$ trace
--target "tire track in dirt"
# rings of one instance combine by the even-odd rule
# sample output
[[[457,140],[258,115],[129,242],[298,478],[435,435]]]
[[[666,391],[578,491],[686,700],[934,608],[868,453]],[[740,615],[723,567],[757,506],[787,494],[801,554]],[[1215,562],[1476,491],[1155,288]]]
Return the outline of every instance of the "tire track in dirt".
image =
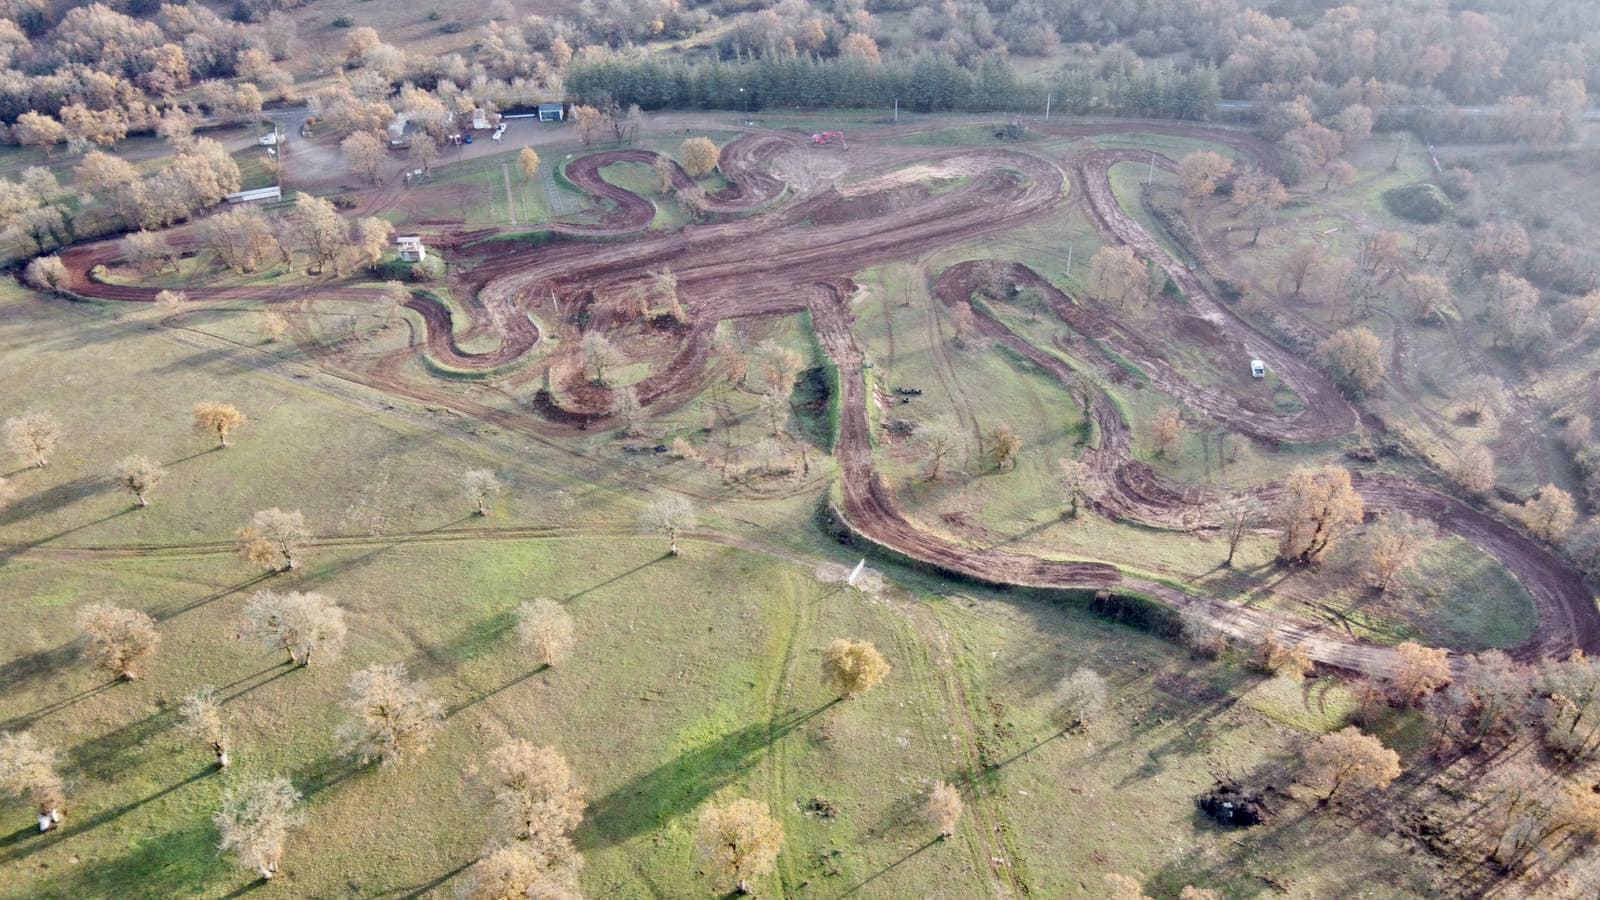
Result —
[[[1233,607],[1165,585],[1124,578],[1113,566],[1045,560],[1015,554],[959,549],[909,523],[872,469],[860,351],[854,344],[845,300],[851,274],[871,265],[1009,229],[1061,202],[1064,172],[1036,156],[1001,150],[935,151],[906,147],[905,157],[926,160],[917,171],[931,177],[963,177],[963,185],[942,195],[908,195],[908,177],[881,176],[744,221],[684,229],[683,233],[618,244],[566,244],[495,255],[471,273],[484,309],[517,310],[529,289],[553,284],[555,290],[595,291],[636,280],[653,266],[673,264],[693,323],[672,365],[643,384],[641,393],[663,407],[685,401],[701,385],[709,326],[720,318],[788,314],[810,307],[820,342],[841,367],[844,411],[837,455],[844,478],[843,513],[865,536],[916,558],[991,583],[1134,591],[1179,607],[1200,605],[1224,630],[1305,642],[1314,657],[1336,667],[1382,671],[1394,662],[1384,649],[1330,639],[1261,611]],[[1318,372],[1221,306],[1189,269],[1174,259],[1117,205],[1109,184],[1109,167],[1120,160],[1147,161],[1148,151],[1095,149],[1073,159],[1092,220],[1109,238],[1127,244],[1165,270],[1199,313],[1193,319],[1266,360],[1307,404],[1292,426],[1255,417],[1223,395],[1199,391],[1151,355],[1147,361],[1164,386],[1238,425],[1299,440],[1330,439],[1359,427],[1357,410]],[[1468,507],[1441,509],[1436,494],[1418,486],[1387,485],[1383,493],[1395,507],[1444,513],[1495,548],[1498,559],[1539,591],[1540,649],[1600,645],[1600,624],[1586,589],[1574,573],[1555,563],[1552,578],[1541,583],[1538,569],[1555,558],[1528,539]],[[1196,489],[1170,485],[1128,460],[1127,425],[1105,401],[1090,407],[1104,437],[1099,469],[1129,507],[1122,512],[1181,518],[1212,498]],[[499,409],[386,376],[367,380],[378,388],[450,406],[515,432],[538,435],[563,428],[520,410]],[[605,223],[614,237],[647,224],[649,201],[604,182],[598,170],[617,156],[593,153],[575,162],[576,182],[617,204],[618,213]],[[1170,126],[1148,130],[1222,141],[1266,156],[1267,150],[1239,134],[1195,126]],[[768,134],[733,144],[732,168],[794,143]],[[93,285],[81,276],[72,286],[108,299],[149,299],[154,290]],[[1132,130],[1132,122],[1048,129],[1053,134],[1082,134]],[[457,354],[463,364],[481,366],[515,357],[515,343],[501,353]],[[1030,357],[1057,375],[1070,371],[1059,359],[1035,349]],[[78,276],[87,274],[94,252],[80,250],[68,267]],[[212,294],[218,298],[273,298],[234,288]],[[739,202],[771,196],[771,184],[735,199]],[[444,321],[433,312],[428,331],[443,331]],[[363,380],[358,368],[340,376]]]
[[[965,550],[932,538],[909,523],[872,470],[866,420],[855,411],[861,395],[860,361],[841,296],[812,310],[821,342],[841,367],[845,393],[839,457],[844,478],[843,516],[864,538],[940,568],[990,583],[1133,591],[1180,608],[1199,606],[1222,631],[1255,640],[1268,633],[1286,642],[1304,644],[1315,660],[1337,668],[1381,674],[1395,669],[1393,650],[1342,638],[1253,609],[1232,606],[1162,584],[1125,578],[1113,567],[1048,561],[1014,554]],[[1402,509],[1421,515],[1460,535],[1500,561],[1528,587],[1539,613],[1539,631],[1515,653],[1525,659],[1600,645],[1600,626],[1592,598],[1581,578],[1526,535],[1474,509],[1421,486],[1370,475],[1357,481],[1373,508]],[[1217,498],[1167,486],[1146,467],[1142,473],[1127,457],[1127,423],[1101,405],[1095,418],[1108,438],[1097,470],[1120,489],[1122,513],[1141,508],[1156,513],[1167,527],[1175,510],[1193,527],[1192,509]],[[1284,439],[1306,440],[1336,436],[1357,422],[1353,407],[1315,371],[1298,364],[1288,370],[1308,405],[1298,424],[1256,420],[1250,423],[1262,433]],[[1169,258],[1124,215],[1098,212],[1101,225],[1164,267],[1192,297],[1203,299],[1218,328],[1239,329],[1259,340],[1261,336],[1220,309],[1188,271]],[[1117,151],[1096,151],[1078,165],[1088,195],[1103,204],[1111,202],[1106,169],[1121,158]],[[1072,372],[1061,360],[1038,350],[992,318],[980,317],[989,331],[1061,379]],[[1271,485],[1257,490],[1270,498]]]

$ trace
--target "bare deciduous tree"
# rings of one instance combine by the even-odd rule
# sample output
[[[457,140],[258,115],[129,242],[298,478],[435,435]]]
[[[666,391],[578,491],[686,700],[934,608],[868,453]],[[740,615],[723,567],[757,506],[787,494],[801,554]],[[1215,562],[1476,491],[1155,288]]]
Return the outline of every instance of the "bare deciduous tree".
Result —
[[[613,392],[612,401],[608,412],[621,423],[621,435],[626,436],[634,434],[642,408],[635,387],[627,386]]]
[[[1092,669],[1085,667],[1080,667],[1060,680],[1055,690],[1055,715],[1064,732],[1080,730],[1088,726],[1104,712],[1107,704],[1107,688],[1104,678]]]
[[[360,131],[351,134],[340,143],[340,150],[345,160],[351,169],[375,184],[381,180],[381,175],[387,156],[387,149],[385,139],[371,132]]]
[[[1088,466],[1079,460],[1061,458],[1058,462],[1058,470],[1056,485],[1067,508],[1066,515],[1070,518],[1076,518],[1084,495],[1089,472]]]
[[[1089,285],[1094,296],[1120,309],[1124,308],[1130,300],[1136,300],[1141,297],[1148,282],[1148,270],[1128,246],[1105,246],[1095,253],[1090,262]]]
[[[1300,679],[1312,671],[1313,663],[1304,645],[1285,645],[1273,635],[1268,634],[1258,646],[1256,656],[1253,662],[1256,667],[1269,674],[1282,675],[1292,679]]]
[[[1448,282],[1439,276],[1423,273],[1407,277],[1401,292],[1413,320],[1423,323],[1441,321],[1452,305],[1452,295]]]
[[[1227,645],[1226,635],[1215,625],[1205,611],[1197,605],[1190,605],[1182,610],[1179,617],[1183,640],[1196,654],[1206,657],[1214,657],[1220,654]]]
[[[695,528],[698,523],[693,503],[688,498],[675,494],[668,494],[652,502],[640,515],[639,526],[642,531],[660,534],[667,538],[669,545],[668,554],[674,556],[679,555],[678,539],[681,533]]]
[[[1394,689],[1399,698],[1408,703],[1417,703],[1451,681],[1451,671],[1446,650],[1426,647],[1414,641],[1405,641],[1395,648],[1401,664],[1393,679]]]
[[[253,564],[278,572],[291,571],[298,563],[297,554],[311,537],[300,510],[286,511],[273,507],[254,514],[249,524],[239,531],[237,549],[240,556]]]
[[[433,165],[439,158],[441,154],[441,145],[432,136],[425,133],[414,135],[410,151],[410,159],[425,173],[430,172]]]
[[[1315,242],[1306,242],[1296,246],[1283,260],[1279,282],[1281,291],[1287,284],[1290,296],[1296,298],[1300,297],[1309,278],[1322,262],[1324,254],[1322,247]]]
[[[225,449],[230,446],[229,435],[247,422],[246,416],[230,404],[215,402],[202,402],[195,405],[193,412],[195,429],[202,433],[213,435],[218,439],[220,448]]]
[[[115,472],[118,483],[134,495],[137,505],[142,508],[148,506],[148,495],[165,478],[166,470],[152,460],[144,456],[134,455],[125,458],[118,462]]]
[[[383,765],[395,765],[406,756],[425,750],[443,718],[443,709],[422,684],[408,680],[404,664],[372,665],[356,673],[350,678],[345,705],[351,716],[338,729],[336,736],[344,754],[365,765],[375,761]]]
[[[458,895],[463,900],[519,900],[523,898],[537,898],[541,900],[581,900],[577,878],[582,866],[582,857],[567,846],[549,846],[542,842],[521,842],[495,848],[479,860],[468,870]]]
[[[570,652],[575,641],[575,628],[573,620],[569,613],[553,600],[545,597],[523,602],[519,608],[517,630],[519,640],[541,666],[553,667],[559,664]]]
[[[45,412],[31,412],[7,419],[4,424],[5,447],[11,452],[23,457],[32,467],[45,468],[60,439],[61,429],[56,420]]]
[[[46,832],[62,822],[65,786],[57,770],[57,757],[54,748],[43,745],[29,732],[14,733],[0,733],[0,794],[9,795],[25,801],[37,808],[39,832]]]
[[[1249,172],[1235,179],[1231,202],[1242,220],[1253,229],[1251,247],[1258,243],[1261,231],[1271,222],[1278,209],[1288,202],[1288,194],[1277,178],[1258,170]]]
[[[1002,423],[994,428],[988,436],[989,452],[993,458],[996,469],[1004,471],[1015,467],[1017,458],[1022,446],[1022,439],[1011,425]]]
[[[41,256],[30,261],[25,269],[24,277],[28,284],[40,289],[55,292],[63,292],[70,280],[70,275],[63,261],[57,256]],[[60,213],[51,206],[36,212],[60,220]],[[42,250],[42,246],[36,238],[35,243]]]
[[[232,854],[240,867],[270,881],[278,872],[289,832],[303,822],[303,813],[297,809],[301,796],[286,777],[253,778],[226,792],[220,809],[213,820],[220,834],[219,851]]]
[[[1600,797],[1588,787],[1560,778],[1553,779],[1545,772],[1523,763],[1513,768],[1508,776],[1503,776],[1496,792],[1494,807],[1500,824],[1492,855],[1493,859],[1508,870],[1517,871],[1523,868],[1533,856],[1547,853],[1564,838],[1587,840],[1600,833]]]
[[[157,233],[142,230],[125,235],[119,244],[124,259],[142,274],[153,274],[167,267],[178,268],[178,252],[164,236]]]
[[[1404,511],[1392,511],[1382,515],[1368,527],[1360,542],[1359,552],[1363,563],[1363,574],[1370,585],[1380,592],[1388,591],[1395,577],[1415,565],[1417,560],[1433,541],[1436,531],[1431,521],[1415,517]]]
[[[1151,427],[1151,438],[1157,455],[1166,458],[1171,458],[1179,443],[1184,431],[1184,427],[1181,412],[1175,407],[1166,407],[1158,414]]]
[[[959,791],[951,785],[941,780],[932,786],[925,800],[923,813],[929,825],[935,828],[940,838],[945,839],[953,836],[964,807]]]
[[[1492,375],[1485,374],[1471,377],[1461,383],[1458,393],[1460,400],[1462,413],[1469,419],[1475,422],[1486,422],[1494,420],[1503,414],[1508,406],[1504,387],[1500,380]]]
[[[1451,476],[1464,489],[1473,494],[1485,495],[1494,489],[1497,478],[1493,454],[1486,446],[1474,444],[1465,448],[1453,462],[1450,467]]]
[[[591,371],[593,382],[606,385],[606,370],[619,364],[622,359],[621,355],[603,333],[596,331],[590,331],[585,333],[580,342],[579,350],[585,367]]]
[[[1545,699],[1541,707],[1545,745],[1554,752],[1571,759],[1588,759],[1600,748],[1600,664],[1600,660],[1593,659],[1576,649],[1564,660],[1547,660],[1541,665],[1538,680],[1539,692]]]
[[[972,435],[951,415],[942,415],[929,422],[918,425],[914,433],[928,455],[929,465],[925,480],[934,481],[941,476],[949,459],[954,458],[964,467],[972,451]]]
[[[841,699],[849,699],[867,691],[883,680],[890,671],[890,667],[872,642],[836,638],[824,650],[821,663],[822,678],[825,686]]]
[[[1224,536],[1228,545],[1228,553],[1223,565],[1231,567],[1244,537],[1261,524],[1266,518],[1266,511],[1256,498],[1246,495],[1241,495],[1229,499],[1222,504],[1219,510]]]
[[[569,763],[553,748],[518,739],[502,745],[489,753],[484,763],[474,774],[473,780],[479,789],[488,796],[491,806],[491,832],[500,843],[522,841],[564,841],[581,820],[587,803]]]
[[[1316,349],[1318,359],[1334,381],[1356,395],[1368,394],[1380,386],[1387,373],[1382,341],[1367,328],[1355,327],[1336,331],[1318,343]]]
[[[489,516],[489,499],[499,494],[502,489],[502,484],[493,472],[487,469],[467,469],[461,479],[462,490],[474,506],[476,516]]]
[[[782,825],[772,817],[766,805],[753,799],[739,798],[723,806],[710,806],[701,813],[695,834],[696,854],[702,868],[717,881],[719,888],[730,888],[741,894],[751,893],[750,880],[768,872],[775,863],[784,839]]]
[[[185,697],[179,707],[178,729],[186,736],[204,743],[214,754],[219,768],[227,768],[230,764],[228,735],[222,709],[214,688],[207,686],[198,689]]]
[[[1198,200],[1209,196],[1215,192],[1219,182],[1232,172],[1233,165],[1232,161],[1218,153],[1207,151],[1196,151],[1184,156],[1179,164],[1178,174],[1185,196],[1192,200]]]
[[[78,612],[78,624],[87,639],[86,656],[97,666],[129,681],[136,679],[143,666],[159,648],[161,637],[152,618],[139,610],[118,607],[107,603],[97,603],[85,607]]]
[[[1558,542],[1576,522],[1576,510],[1571,495],[1553,484],[1546,484],[1535,495],[1519,507],[1515,508],[1514,513],[1535,536],[1547,541]]]
[[[1362,522],[1364,511],[1363,501],[1351,484],[1349,471],[1335,466],[1296,469],[1285,481],[1276,512],[1281,530],[1278,553],[1279,559],[1295,564],[1312,564],[1320,561],[1337,539]]]
[[[384,282],[379,294],[380,315],[385,323],[391,322],[399,315],[401,310],[411,301],[411,292],[405,285],[398,281],[390,280]]]
[[[1488,741],[1507,741],[1516,736],[1533,687],[1532,673],[1529,668],[1515,662],[1500,651],[1493,650],[1467,657],[1446,688],[1430,699],[1428,709],[1436,730],[1445,733],[1450,741],[1476,748]]]
[[[309,666],[313,658],[331,661],[338,658],[347,635],[344,612],[333,600],[322,594],[313,592],[290,592],[281,594],[268,590],[255,592],[245,603],[239,638],[255,640],[269,649],[286,653],[291,664]]]
[[[1384,746],[1377,738],[1363,733],[1352,725],[1339,731],[1323,735],[1310,744],[1304,755],[1305,768],[1300,776],[1300,781],[1308,786],[1327,789],[1319,801],[1324,804],[1330,802],[1340,789],[1347,786],[1358,791],[1384,789],[1401,773],[1398,754]]]
[[[761,381],[761,386],[764,393],[786,398],[790,396],[804,364],[804,360],[799,353],[772,340],[765,340],[756,346],[752,355]]]

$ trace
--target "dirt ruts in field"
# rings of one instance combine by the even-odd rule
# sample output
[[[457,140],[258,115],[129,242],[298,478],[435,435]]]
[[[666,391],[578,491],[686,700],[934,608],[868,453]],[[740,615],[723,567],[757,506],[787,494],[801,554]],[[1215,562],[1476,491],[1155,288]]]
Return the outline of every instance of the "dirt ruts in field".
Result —
[[[852,274],[881,262],[911,258],[1024,224],[1064,200],[1066,173],[1053,162],[1016,150],[893,147],[884,157],[916,162],[931,177],[960,177],[957,187],[939,193],[922,189],[895,172],[815,195],[804,195],[749,218],[691,226],[670,235],[650,235],[651,203],[598,177],[601,167],[616,161],[654,162],[646,151],[607,151],[582,157],[567,168],[568,178],[610,205],[600,224],[556,226],[572,238],[539,247],[493,242],[460,251],[476,260],[452,285],[475,314],[471,335],[492,327],[503,336],[499,348],[473,354],[459,349],[447,308],[419,294],[410,305],[423,317],[429,354],[458,368],[486,370],[514,361],[537,346],[542,336],[526,312],[546,296],[556,297],[564,309],[593,309],[663,265],[675,272],[688,319],[673,357],[639,385],[640,400],[661,410],[688,400],[703,385],[711,329],[720,319],[810,312],[819,341],[841,370],[841,431],[836,451],[843,478],[841,512],[862,537],[916,560],[992,584],[1134,592],[1176,607],[1197,607],[1222,630],[1245,638],[1272,633],[1332,667],[1381,673],[1394,669],[1394,653],[1277,614],[1198,596],[1172,585],[1125,577],[1116,567],[963,547],[912,524],[873,470],[862,357],[851,327]],[[1266,439],[1302,442],[1336,438],[1361,426],[1356,410],[1319,372],[1230,313],[1192,273],[1119,208],[1110,189],[1109,167],[1119,161],[1149,162],[1149,152],[1095,148],[1069,159],[1086,210],[1107,238],[1127,244],[1162,268],[1184,292],[1191,309],[1184,333],[1221,353],[1260,356],[1306,401],[1302,413],[1285,417],[1189,381],[1137,332],[1093,315],[1025,268],[1012,273],[1045,293],[1051,310],[1077,331],[1103,341],[1136,362],[1162,390],[1237,430]],[[1358,485],[1372,508],[1405,509],[1427,517],[1497,557],[1527,585],[1539,608],[1539,630],[1521,656],[1600,648],[1600,617],[1582,580],[1535,541],[1484,513],[1419,485],[1389,477],[1360,476]],[[1095,390],[1088,404],[1102,441],[1089,455],[1095,499],[1108,514],[1167,527],[1205,528],[1218,495],[1206,488],[1172,483],[1132,458],[1127,424],[1105,396]],[[775,203],[785,187],[760,167],[800,143],[796,136],[761,132],[725,149],[723,172],[733,186],[709,199],[714,211],[749,211]],[[492,409],[399,372],[395,359],[367,370],[334,354],[318,358],[388,391],[452,406],[517,431],[541,435],[574,427],[530,411]],[[94,264],[114,262],[116,246],[105,241],[66,252],[73,292],[106,299],[153,300],[155,289],[100,284],[87,277]],[[1076,377],[1064,360],[1017,337],[1001,322],[980,314],[980,327],[1063,381]],[[1255,155],[1269,152],[1240,132],[1170,123],[1150,130],[1224,142]],[[282,288],[244,287],[191,293],[199,300],[290,301]],[[971,269],[957,266],[940,277],[935,291],[943,302],[965,302],[971,295]],[[1146,127],[1131,123],[1049,127],[1051,133],[1082,137]],[[334,285],[319,294],[367,298],[372,292]],[[1273,485],[1255,491],[1270,500]]]

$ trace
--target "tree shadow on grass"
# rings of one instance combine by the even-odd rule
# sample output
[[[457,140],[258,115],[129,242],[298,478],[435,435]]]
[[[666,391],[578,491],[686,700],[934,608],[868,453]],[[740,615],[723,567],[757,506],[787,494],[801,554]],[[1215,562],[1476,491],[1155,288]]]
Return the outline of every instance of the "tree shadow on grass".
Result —
[[[656,563],[672,558],[670,553],[663,553],[659,556],[654,557],[627,570],[570,595],[566,599],[566,603],[570,604],[585,596],[622,580]]]
[[[76,770],[106,781],[113,780],[132,763],[131,757],[139,751],[148,748],[152,740],[175,724],[178,709],[176,704],[169,704],[146,716],[93,739],[85,741],[70,749],[66,755],[69,764]],[[227,687],[232,687],[270,672],[277,672],[270,677],[250,684],[223,697],[220,702],[227,703],[296,671],[298,667],[279,664],[238,680]]]
[[[542,664],[505,682],[500,685],[485,692],[480,693],[468,700],[450,707],[445,711],[445,718],[449,719],[459,713],[495,696],[501,692],[551,668],[548,664]]]
[[[127,814],[177,791],[218,771],[214,766],[209,765],[178,782],[139,799],[125,803],[76,822],[69,819],[63,826],[51,832],[39,834],[33,826],[14,833],[0,840],[0,848],[9,848],[19,844],[24,845],[11,850],[0,860],[8,864],[16,862],[55,844],[100,827],[116,820]],[[23,844],[29,834],[37,835],[39,839]]]
[[[218,703],[225,704],[231,702],[272,682],[289,675],[303,668],[288,661],[284,661],[237,680],[219,688],[219,692],[247,682],[269,672],[276,673],[262,680],[238,689],[232,693],[219,697]]]
[[[432,891],[442,886],[472,866],[478,860],[470,859],[443,873],[425,882],[393,889],[377,895],[382,898],[397,898],[397,900],[417,900]]]
[[[319,759],[291,776],[291,781],[308,803],[316,795],[332,788],[355,776],[377,767],[375,765],[361,766],[355,759],[341,755],[330,755]]]
[[[38,720],[112,688],[122,683],[116,679],[78,692],[74,694],[43,705],[33,710],[19,714],[0,723],[0,732],[9,732],[29,728]]]
[[[477,518],[473,514],[468,514],[423,531],[397,536],[390,542],[375,546],[363,553],[337,560],[314,570],[301,572],[301,580],[305,584],[333,579],[349,573],[392,550],[444,531],[452,527]]]
[[[40,514],[60,509],[70,504],[111,490],[114,486],[111,480],[101,475],[85,475],[55,485],[13,502],[0,512],[0,526],[16,524]],[[33,546],[97,523],[92,522],[25,546]]]
[[[770,746],[840,701],[834,700],[808,712],[792,714],[773,723],[764,722],[753,724],[692,750],[644,774],[630,780],[593,802],[575,837],[580,849],[589,850],[616,845],[644,832],[651,831],[701,805],[712,794],[736,780],[758,762]]]
[[[123,757],[134,751],[145,748],[156,736],[170,727],[176,719],[177,709],[175,705],[169,705],[150,714],[97,737],[78,744],[65,754],[70,768],[104,781],[113,781],[131,763]]]
[[[71,534],[131,513],[139,508],[135,505],[131,505],[116,512],[88,522],[68,528],[50,535],[23,543],[0,546],[0,565],[7,563],[12,558]]]
[[[842,897],[856,895],[874,881],[943,841],[942,837],[935,837],[913,849],[893,862],[859,882],[843,891],[839,896]]]
[[[152,618],[159,622],[164,622],[184,613],[206,606],[216,601],[245,590],[271,577],[272,572],[261,572],[235,585],[226,587],[194,600],[151,611]]]
[[[420,677],[435,677],[454,673],[461,663],[475,657],[490,647],[515,626],[518,617],[514,610],[504,610],[473,622],[443,643],[433,644],[416,641],[418,649],[405,663],[408,669]]]
[[[217,834],[207,821],[144,841],[121,854],[85,858],[81,864],[59,873],[63,881],[56,884],[64,897],[174,897],[191,893],[222,875],[229,862],[216,852]]]
[[[81,657],[81,643],[75,640],[54,647],[29,653],[0,664],[0,692],[8,693],[22,690],[36,681],[54,676],[61,670],[73,665]]]

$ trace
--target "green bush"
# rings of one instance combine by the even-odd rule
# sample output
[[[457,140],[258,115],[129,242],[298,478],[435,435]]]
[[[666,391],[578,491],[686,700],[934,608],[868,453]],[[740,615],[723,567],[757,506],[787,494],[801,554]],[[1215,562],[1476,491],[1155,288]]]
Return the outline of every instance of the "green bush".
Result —
[[[1419,183],[1386,191],[1383,196],[1385,204],[1392,213],[1402,218],[1421,223],[1434,223],[1440,221],[1452,211],[1452,202],[1438,186],[1427,183]]]
[[[443,262],[436,257],[431,255],[421,261],[410,265],[409,270],[409,279],[416,282],[430,282],[442,277],[444,270]]]
[[[354,25],[354,21],[349,15],[340,15],[332,20],[330,24],[335,28],[349,28]]]

